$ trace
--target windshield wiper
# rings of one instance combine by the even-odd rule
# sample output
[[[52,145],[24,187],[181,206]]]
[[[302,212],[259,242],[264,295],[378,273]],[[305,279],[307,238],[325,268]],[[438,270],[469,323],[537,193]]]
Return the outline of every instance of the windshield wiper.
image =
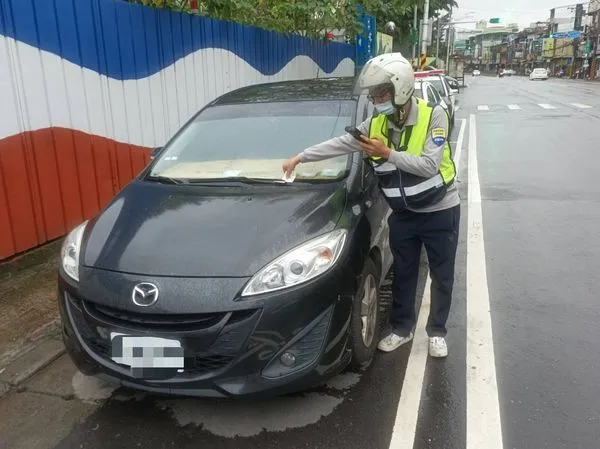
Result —
[[[193,179],[189,180],[190,183],[195,184],[202,184],[221,183],[225,183],[238,182],[246,184],[278,184],[282,185],[290,183],[280,179],[257,178],[253,178],[241,176],[237,176],[235,177],[212,178],[198,179]]]
[[[154,175],[150,175],[145,178],[145,180],[153,182],[157,182],[167,184],[187,184],[188,182],[189,181],[183,179],[173,178],[165,176]]]

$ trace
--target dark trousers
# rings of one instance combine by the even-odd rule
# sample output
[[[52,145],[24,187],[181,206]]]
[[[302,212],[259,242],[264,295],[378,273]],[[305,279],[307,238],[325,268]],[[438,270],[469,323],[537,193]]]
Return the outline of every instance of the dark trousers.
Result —
[[[394,256],[395,276],[393,288],[393,303],[391,317],[391,324],[394,332],[406,337],[413,329],[416,321],[415,307],[421,250],[422,245],[426,248],[429,264],[431,281],[431,307],[426,329],[428,336],[445,336],[447,332],[446,323],[449,314],[454,281],[455,256],[457,248],[460,217],[460,205],[449,209],[430,213],[418,213],[407,211],[390,214],[389,221],[390,245]]]

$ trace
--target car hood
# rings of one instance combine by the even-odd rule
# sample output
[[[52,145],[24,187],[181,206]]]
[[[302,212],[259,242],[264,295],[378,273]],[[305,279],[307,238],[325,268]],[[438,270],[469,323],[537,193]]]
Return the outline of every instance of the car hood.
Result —
[[[83,266],[142,275],[196,277],[246,277],[254,275],[259,269],[289,249],[313,237],[334,229],[346,203],[346,188],[344,183],[302,187],[283,185],[263,186],[221,187],[179,186],[137,181],[130,184],[114,198],[101,214],[89,223],[84,236],[81,259]]]

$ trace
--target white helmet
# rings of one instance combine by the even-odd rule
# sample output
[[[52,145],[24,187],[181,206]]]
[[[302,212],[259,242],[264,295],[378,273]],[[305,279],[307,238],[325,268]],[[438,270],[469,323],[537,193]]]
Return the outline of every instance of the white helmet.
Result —
[[[398,52],[382,54],[371,59],[365,64],[358,77],[355,91],[356,95],[383,85],[389,84],[393,85],[394,91],[394,102],[396,106],[401,106],[407,103],[411,98],[414,92],[415,77],[411,63]]]

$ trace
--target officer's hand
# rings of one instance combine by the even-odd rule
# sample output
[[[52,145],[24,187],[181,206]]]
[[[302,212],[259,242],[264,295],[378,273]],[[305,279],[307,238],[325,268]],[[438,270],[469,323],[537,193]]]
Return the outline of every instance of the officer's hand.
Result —
[[[362,148],[369,156],[374,157],[382,157],[387,159],[391,150],[383,143],[383,141],[378,138],[374,138],[372,139],[366,139],[368,143],[361,143]]]
[[[289,178],[293,172],[295,168],[300,162],[300,160],[298,156],[293,156],[295,157],[289,159],[284,162],[282,166],[284,174],[285,174],[286,178]]]

